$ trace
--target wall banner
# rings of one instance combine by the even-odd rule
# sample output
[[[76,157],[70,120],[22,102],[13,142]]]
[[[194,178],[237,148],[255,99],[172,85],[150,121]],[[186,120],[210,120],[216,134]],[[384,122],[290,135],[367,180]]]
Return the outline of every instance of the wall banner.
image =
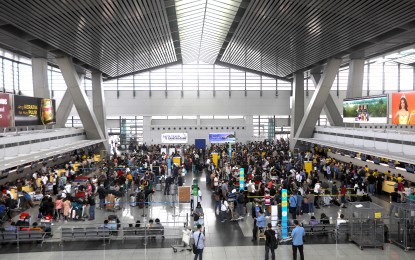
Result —
[[[5,93],[0,93],[0,127],[8,127],[12,126],[11,123],[11,104],[10,95]]]
[[[165,133],[161,134],[161,143],[175,144],[180,143],[188,143],[188,134],[186,133]]]

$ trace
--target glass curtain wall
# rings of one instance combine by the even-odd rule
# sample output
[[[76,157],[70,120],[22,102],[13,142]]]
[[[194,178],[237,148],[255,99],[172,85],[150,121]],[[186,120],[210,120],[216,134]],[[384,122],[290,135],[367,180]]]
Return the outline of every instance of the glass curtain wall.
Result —
[[[258,95],[262,95],[262,91],[275,91],[276,95],[280,91],[291,91],[292,83],[218,65],[202,64],[188,64],[186,65],[176,65],[136,74],[113,80],[104,81],[104,89],[108,91],[132,91],[134,96],[136,91],[245,91],[257,91]],[[374,95],[399,91],[414,91],[414,67],[393,61],[377,60],[367,60],[364,67],[363,96]],[[9,93],[33,96],[33,89],[31,59],[0,49],[0,91]],[[254,137],[268,139],[272,136],[283,135],[290,130],[289,124],[281,123],[281,116],[288,122],[290,115],[255,115],[254,120]],[[48,80],[52,98],[56,99],[58,105],[66,90],[66,85],[59,69],[49,66],[48,71]],[[130,117],[121,116],[116,120],[126,119],[127,132],[139,140],[142,135],[142,116]],[[340,69],[333,83],[332,90],[339,96],[341,91],[346,91],[349,71],[346,67]],[[309,75],[305,75],[305,85],[306,95],[311,95],[315,87]],[[83,127],[78,116],[69,117],[66,126],[71,127]],[[91,95],[92,85],[90,78],[84,76],[82,86],[87,95]],[[326,116],[321,116],[317,124],[322,125],[328,125]],[[120,134],[120,123],[117,127],[109,128],[111,133]]]

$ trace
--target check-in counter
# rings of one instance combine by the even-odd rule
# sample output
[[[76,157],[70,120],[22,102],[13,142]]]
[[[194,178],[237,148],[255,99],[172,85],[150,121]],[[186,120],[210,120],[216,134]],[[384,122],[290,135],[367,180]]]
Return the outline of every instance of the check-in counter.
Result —
[[[394,186],[396,183],[397,182],[389,181],[384,181],[382,187],[382,191],[389,193],[392,193],[394,190]]]

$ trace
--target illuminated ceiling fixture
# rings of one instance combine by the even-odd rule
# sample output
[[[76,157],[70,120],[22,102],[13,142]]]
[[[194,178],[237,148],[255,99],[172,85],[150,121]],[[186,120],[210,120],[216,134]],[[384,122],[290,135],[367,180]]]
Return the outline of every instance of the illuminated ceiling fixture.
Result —
[[[198,0],[194,1],[182,0],[176,0],[175,2],[177,19],[179,31],[180,43],[182,52],[183,64],[189,64],[197,62],[201,62],[213,65],[217,57],[230,28],[233,22],[242,0]]]

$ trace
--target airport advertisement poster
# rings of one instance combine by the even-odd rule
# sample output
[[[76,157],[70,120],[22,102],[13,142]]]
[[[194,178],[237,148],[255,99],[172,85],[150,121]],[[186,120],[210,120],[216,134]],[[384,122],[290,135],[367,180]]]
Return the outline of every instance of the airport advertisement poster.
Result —
[[[230,133],[209,133],[209,142],[212,143],[229,143],[227,142],[234,143],[236,140],[235,135],[236,134],[232,132]]]
[[[10,127],[11,125],[11,110],[10,95],[5,93],[0,93],[0,127]]]
[[[398,92],[396,93],[392,93],[392,103],[391,107],[392,107],[391,111],[392,117],[392,124],[409,125],[415,125],[415,92]]]
[[[386,124],[388,119],[388,95],[381,95],[379,96],[370,96],[358,98],[348,99],[343,99],[343,123],[375,123]]]
[[[188,134],[186,133],[164,133],[162,134],[161,135],[161,142],[164,143],[171,144],[184,143],[188,143]]]
[[[14,118],[15,126],[45,125],[56,124],[55,109],[55,100],[51,99],[47,99],[32,97],[22,96],[14,95]]]

